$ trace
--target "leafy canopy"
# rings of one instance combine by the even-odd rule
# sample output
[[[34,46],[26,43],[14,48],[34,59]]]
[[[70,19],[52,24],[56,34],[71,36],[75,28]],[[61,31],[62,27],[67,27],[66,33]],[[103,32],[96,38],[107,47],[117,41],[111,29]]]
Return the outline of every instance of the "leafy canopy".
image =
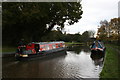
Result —
[[[4,2],[2,3],[2,7],[3,29],[3,35],[6,36],[8,36],[2,39],[7,40],[7,38],[8,37],[8,39],[10,35],[11,36],[13,40],[18,40],[23,37],[24,38],[35,40],[40,40],[40,39],[44,34],[48,34],[48,32],[50,32],[54,26],[54,25],[58,25],[61,26],[61,31],[64,27],[64,23],[68,20],[68,24],[71,25],[79,21],[77,20],[81,19],[82,12],[82,8],[80,3],[74,2],[41,2],[12,2],[10,3]]]

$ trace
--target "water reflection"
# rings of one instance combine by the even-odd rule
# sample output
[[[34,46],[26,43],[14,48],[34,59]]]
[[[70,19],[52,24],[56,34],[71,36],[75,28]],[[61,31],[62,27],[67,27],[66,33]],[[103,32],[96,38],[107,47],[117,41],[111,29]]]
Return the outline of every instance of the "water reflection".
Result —
[[[96,57],[98,55],[91,54],[89,47],[83,46],[70,46],[67,52],[67,54],[62,54],[62,53],[58,55],[49,55],[49,56],[42,59],[40,59],[29,61],[22,62],[16,61],[14,61],[11,57],[7,58],[3,58],[3,75],[1,75],[5,78],[79,78],[77,79],[84,78],[99,78],[99,73],[100,73],[102,69],[103,60],[102,58],[104,57],[100,56]]]
[[[104,61],[105,52],[104,54],[99,53],[95,54],[96,53],[91,53],[90,57],[91,57],[94,63],[95,67],[95,72],[99,73],[99,75],[102,70]]]
[[[105,54],[100,54],[102,53],[98,54],[91,53],[90,57],[91,57],[94,62],[95,65],[98,66],[96,65],[102,66],[104,61],[104,58]]]
[[[68,46],[68,51],[76,51],[74,52],[78,54],[82,51],[87,52],[90,52],[89,46],[84,46],[74,45],[70,45],[72,46]]]

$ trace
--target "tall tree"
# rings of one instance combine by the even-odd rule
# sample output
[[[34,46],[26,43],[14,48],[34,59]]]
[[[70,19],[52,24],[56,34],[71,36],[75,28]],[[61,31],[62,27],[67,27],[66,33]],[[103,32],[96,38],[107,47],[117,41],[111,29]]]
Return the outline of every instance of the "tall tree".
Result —
[[[2,5],[2,9],[3,29],[2,27],[3,33],[3,41],[4,43],[8,42],[9,39],[10,43],[13,43],[21,38],[27,38],[25,39],[30,40],[38,41],[42,39],[40,38],[46,34],[51,31],[55,24],[61,26],[61,31],[64,27],[64,21],[65,23],[67,19],[68,20],[68,24],[71,25],[78,21],[81,17],[82,13],[83,13],[81,9],[82,9],[81,4],[76,2],[53,2],[49,3],[45,2],[19,2],[9,3],[5,2],[5,4],[3,1]]]
[[[104,39],[112,41],[116,41],[119,40],[120,30],[119,32],[120,28],[120,23],[119,25],[120,21],[120,18],[114,18],[109,21],[111,22],[103,21],[102,20],[102,25],[100,21],[100,25],[101,24],[99,29],[98,30],[98,38],[100,39]]]
[[[82,33],[82,40],[83,42],[87,42],[90,38],[89,32],[87,31],[86,31]]]

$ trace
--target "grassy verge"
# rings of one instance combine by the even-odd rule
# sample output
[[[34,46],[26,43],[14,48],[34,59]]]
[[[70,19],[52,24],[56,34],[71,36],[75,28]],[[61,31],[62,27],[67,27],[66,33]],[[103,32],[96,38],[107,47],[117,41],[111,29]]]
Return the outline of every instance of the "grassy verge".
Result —
[[[106,56],[104,66],[102,71],[100,75],[101,80],[103,79],[101,78],[119,78],[118,65],[118,61],[119,57],[118,56],[118,52],[116,50],[118,47],[115,45],[107,44],[106,47]]]
[[[70,45],[84,45],[84,43],[74,42],[65,42],[65,44]]]
[[[2,52],[15,52],[16,51],[16,47],[11,47],[5,46],[3,47],[2,48]]]

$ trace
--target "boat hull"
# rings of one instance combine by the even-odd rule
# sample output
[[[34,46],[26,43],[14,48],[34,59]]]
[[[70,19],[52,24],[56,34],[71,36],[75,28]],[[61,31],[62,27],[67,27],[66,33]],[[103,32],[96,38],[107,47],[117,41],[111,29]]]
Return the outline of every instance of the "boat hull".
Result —
[[[101,50],[97,49],[93,50],[91,50],[91,53],[94,54],[105,54],[105,49]]]
[[[55,49],[46,51],[42,51],[35,54],[22,55],[22,57],[20,54],[16,54],[15,56],[17,61],[18,60],[28,60],[32,58],[40,58],[50,55],[55,55],[53,54],[59,55],[57,54],[63,55],[61,54],[66,54],[66,52],[67,48],[57,48],[59,49]]]

